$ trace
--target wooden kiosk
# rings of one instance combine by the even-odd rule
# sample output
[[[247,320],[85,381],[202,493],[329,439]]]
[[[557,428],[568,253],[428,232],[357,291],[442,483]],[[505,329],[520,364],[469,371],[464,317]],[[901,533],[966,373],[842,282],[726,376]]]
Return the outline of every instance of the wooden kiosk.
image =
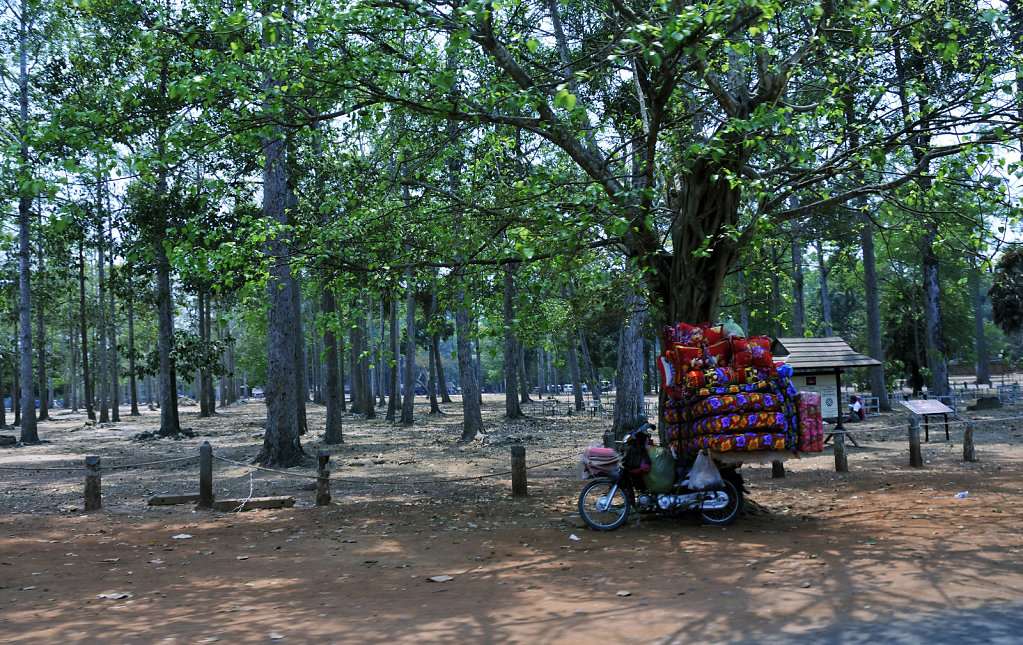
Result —
[[[855,447],[860,445],[844,429],[844,407],[841,395],[841,373],[844,368],[880,366],[880,361],[856,352],[841,337],[807,338],[778,338],[772,343],[771,352],[775,360],[783,361],[793,369],[792,383],[797,390],[820,393],[822,416],[826,419],[836,419],[836,432],[849,437]]]

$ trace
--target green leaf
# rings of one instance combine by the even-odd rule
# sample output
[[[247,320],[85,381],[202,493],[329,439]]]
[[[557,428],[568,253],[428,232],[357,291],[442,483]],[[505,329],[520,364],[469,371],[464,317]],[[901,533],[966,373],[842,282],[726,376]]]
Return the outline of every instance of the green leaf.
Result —
[[[526,45],[531,54],[535,54],[538,49],[539,45],[539,41],[536,39],[530,39],[526,41]]]
[[[569,92],[566,88],[562,88],[555,96],[555,106],[564,108],[570,111],[574,108],[577,102],[577,97]]]
[[[438,74],[434,77],[434,83],[441,91],[446,92],[451,88],[455,80],[455,74],[451,71],[445,71]]]
[[[945,43],[942,54],[943,61],[948,61],[955,57],[959,51],[960,47],[957,41],[952,40]]]

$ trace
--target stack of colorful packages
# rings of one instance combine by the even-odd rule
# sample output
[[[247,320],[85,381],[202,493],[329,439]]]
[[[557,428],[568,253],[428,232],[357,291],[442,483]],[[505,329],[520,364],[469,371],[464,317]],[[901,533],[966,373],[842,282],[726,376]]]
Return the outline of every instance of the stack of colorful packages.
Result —
[[[704,324],[697,326],[678,323],[664,328],[665,351],[658,360],[668,398],[664,418],[670,451],[677,457],[707,449],[715,453],[767,453],[819,451],[820,422],[818,401],[816,420],[812,418],[813,400],[798,399],[790,380],[791,368],[783,364],[775,364],[770,352],[771,340],[766,336],[744,337],[728,330],[728,326]],[[796,407],[808,417],[802,424]],[[816,429],[816,437],[808,436]]]

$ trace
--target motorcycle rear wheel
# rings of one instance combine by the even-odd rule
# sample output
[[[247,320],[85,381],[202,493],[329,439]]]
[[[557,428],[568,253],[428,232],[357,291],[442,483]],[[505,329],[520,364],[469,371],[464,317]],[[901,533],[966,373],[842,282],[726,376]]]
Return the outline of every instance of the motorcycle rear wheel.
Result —
[[[627,519],[631,505],[628,495],[621,487],[616,487],[614,481],[609,479],[595,479],[586,484],[580,494],[578,508],[583,521],[592,529],[600,531],[609,531],[620,527]]]
[[[732,482],[727,479],[723,480],[724,486],[722,492],[728,497],[727,502],[722,508],[712,509],[700,508],[700,516],[705,524],[724,526],[732,524],[740,515],[744,505],[744,499],[742,491]]]

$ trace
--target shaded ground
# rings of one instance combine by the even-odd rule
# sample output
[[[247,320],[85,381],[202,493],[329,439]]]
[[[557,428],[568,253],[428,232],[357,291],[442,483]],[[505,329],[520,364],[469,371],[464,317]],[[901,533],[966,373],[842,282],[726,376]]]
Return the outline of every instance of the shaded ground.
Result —
[[[989,617],[1017,616],[1023,583],[1021,559],[1021,410],[1013,408],[976,415],[978,463],[961,462],[962,423],[953,423],[951,443],[934,430],[920,469],[909,468],[903,415],[895,413],[853,427],[863,448],[849,447],[850,473],[836,475],[831,454],[787,462],[787,478],[771,479],[770,466],[744,466],[752,510],[730,528],[701,527],[694,519],[648,519],[611,533],[585,530],[573,507],[580,487],[577,456],[609,427],[608,420],[585,417],[538,418],[512,425],[499,420],[501,401],[488,399],[489,442],[459,446],[459,407],[447,405],[445,417],[429,418],[421,408],[416,427],[403,429],[348,416],[345,445],[332,447],[332,505],[314,507],[313,460],[282,475],[216,460],[214,478],[217,498],[288,494],[299,500],[296,508],[231,514],[195,512],[189,507],[147,507],[149,494],[197,490],[197,461],[126,467],[196,454],[200,442],[210,440],[216,456],[247,464],[260,449],[263,406],[257,402],[233,407],[213,420],[199,420],[184,407],[182,420],[200,435],[195,439],[136,442],[132,437],[158,423],[156,413],[103,428],[85,427],[81,415],[64,414],[39,428],[44,445],[0,450],[0,643],[73,642],[410,642],[575,643],[598,639],[611,642],[848,642],[848,634],[878,634],[884,628],[942,643],[941,616],[965,626],[972,615],[988,631],[971,630],[972,642],[1010,642]],[[99,454],[103,462],[103,511],[82,514],[83,456]],[[509,452],[514,437],[527,447],[529,497],[510,497]],[[322,427],[323,408],[311,405],[312,427]],[[303,442],[309,455],[321,447],[315,432]]]

